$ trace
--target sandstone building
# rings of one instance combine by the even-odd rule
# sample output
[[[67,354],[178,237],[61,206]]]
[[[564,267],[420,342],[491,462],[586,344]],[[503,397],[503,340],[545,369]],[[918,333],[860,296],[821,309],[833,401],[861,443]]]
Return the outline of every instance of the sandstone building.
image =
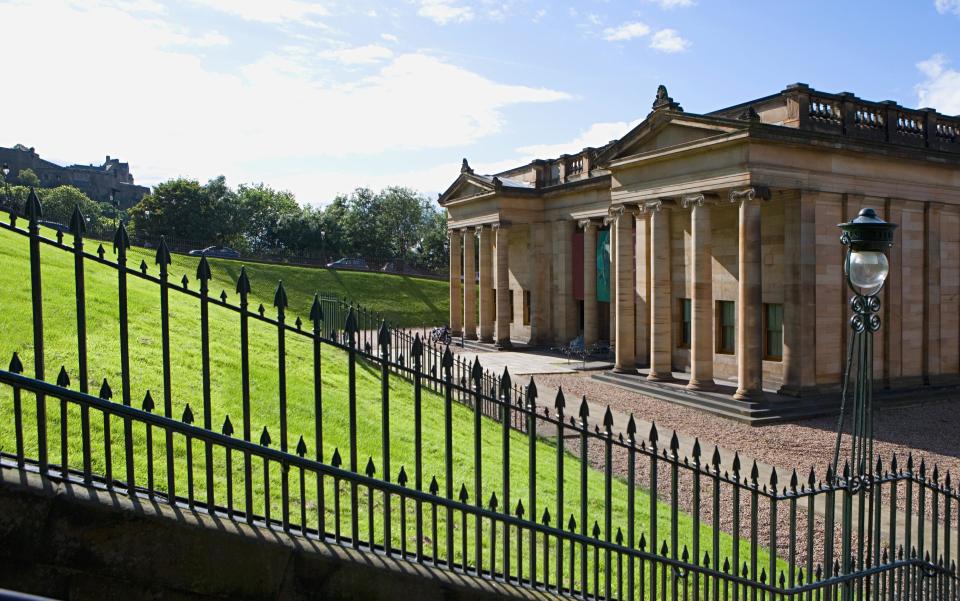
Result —
[[[10,182],[16,182],[20,171],[29,168],[37,174],[43,187],[54,187],[62,185],[70,185],[76,187],[92,199],[99,202],[111,202],[111,197],[118,203],[120,208],[125,209],[134,205],[151,190],[147,187],[136,185],[128,164],[108,155],[102,165],[70,165],[65,167],[41,158],[34,149],[18,145],[12,148],[0,148],[0,164],[8,165],[10,169]]]
[[[877,385],[894,390],[960,382],[960,118],[944,116],[932,109],[910,110],[893,102],[867,102],[850,93],[829,94],[796,83],[775,94],[703,115],[684,112],[661,85],[648,118],[617,141],[550,160],[540,160],[491,176],[476,174],[465,160],[459,177],[439,199],[449,214],[451,327],[469,339],[559,346],[582,334],[587,346],[608,339],[615,351],[615,371],[645,382],[670,382],[664,389],[699,391],[723,390],[732,403],[755,408],[760,400],[829,395],[834,399],[842,378],[849,314],[838,225],[870,206],[885,220],[900,224],[889,257],[892,271],[881,295],[883,325],[874,345]]]

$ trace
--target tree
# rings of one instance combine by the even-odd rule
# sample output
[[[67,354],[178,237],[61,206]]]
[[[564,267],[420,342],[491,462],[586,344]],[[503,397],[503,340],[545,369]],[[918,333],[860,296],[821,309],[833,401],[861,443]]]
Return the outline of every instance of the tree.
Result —
[[[250,185],[241,184],[237,191],[233,212],[243,222],[237,227],[251,250],[267,250],[280,245],[280,235],[279,228],[282,221],[286,220],[285,228],[287,228],[285,235],[289,236],[290,220],[296,221],[301,209],[292,193],[288,191],[279,191],[261,183]]]
[[[445,210],[436,210],[431,206],[425,225],[422,238],[416,248],[415,263],[419,267],[433,271],[442,271],[447,268],[449,257],[449,240],[447,234],[447,218]]]
[[[21,185],[35,188],[40,187],[40,179],[34,171],[28,167],[19,171],[17,179]]]
[[[235,196],[220,176],[201,186],[198,181],[181,178],[168,181],[158,185],[128,212],[134,230],[138,233],[151,237],[162,235],[205,243],[210,241],[225,242],[235,235],[235,221],[228,218],[235,203]]]
[[[429,201],[408,188],[390,187],[378,194],[375,201],[377,233],[386,243],[387,257],[398,259],[403,267],[410,252],[422,236],[425,224],[424,219],[425,214],[430,208]]]
[[[66,225],[69,224],[75,207],[79,207],[84,217],[88,219],[88,223],[97,226],[102,225],[101,220],[103,213],[101,204],[91,199],[78,189],[72,186],[65,185],[54,188],[38,190],[38,194],[42,203],[44,219]]]

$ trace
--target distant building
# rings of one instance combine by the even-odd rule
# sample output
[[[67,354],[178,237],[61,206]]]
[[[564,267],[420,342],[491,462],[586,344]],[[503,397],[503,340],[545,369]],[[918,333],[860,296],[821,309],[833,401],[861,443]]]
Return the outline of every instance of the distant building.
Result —
[[[121,208],[128,208],[136,204],[144,196],[151,191],[148,187],[136,185],[129,169],[129,164],[107,156],[102,165],[72,165],[65,167],[40,158],[35,149],[18,145],[13,148],[0,148],[0,164],[9,164],[10,172],[9,181],[15,184],[21,170],[29,168],[37,174],[43,187],[54,187],[62,185],[70,185],[76,187],[92,199],[101,202],[111,202],[111,192]]]

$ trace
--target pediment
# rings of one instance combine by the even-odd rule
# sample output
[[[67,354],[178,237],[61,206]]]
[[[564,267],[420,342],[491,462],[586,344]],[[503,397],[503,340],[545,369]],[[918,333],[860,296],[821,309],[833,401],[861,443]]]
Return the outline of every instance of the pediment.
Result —
[[[605,163],[624,157],[683,145],[700,140],[737,131],[747,126],[727,122],[722,123],[714,119],[680,113],[671,113],[667,115],[659,115],[655,113],[628,133],[609,148],[600,160]]]
[[[440,197],[438,201],[441,206],[455,200],[472,197],[484,194],[495,192],[495,186],[491,183],[482,178],[470,173],[462,173]]]

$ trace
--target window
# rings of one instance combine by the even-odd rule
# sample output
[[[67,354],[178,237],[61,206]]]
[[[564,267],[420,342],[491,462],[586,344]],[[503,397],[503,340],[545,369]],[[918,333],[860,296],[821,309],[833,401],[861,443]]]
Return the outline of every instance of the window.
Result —
[[[736,319],[735,302],[731,301],[717,301],[717,344],[716,352],[724,354],[734,354],[736,349]]]
[[[508,289],[507,297],[509,308],[509,322],[512,323],[515,321],[514,308],[514,292],[512,289]]]
[[[523,325],[530,325],[531,292],[524,290],[523,293]]]
[[[764,358],[766,359],[778,361],[782,359],[783,340],[783,304],[764,304]]]
[[[683,298],[679,299],[680,304],[681,326],[679,334],[678,348],[690,348],[692,337],[692,308],[690,299]]]

